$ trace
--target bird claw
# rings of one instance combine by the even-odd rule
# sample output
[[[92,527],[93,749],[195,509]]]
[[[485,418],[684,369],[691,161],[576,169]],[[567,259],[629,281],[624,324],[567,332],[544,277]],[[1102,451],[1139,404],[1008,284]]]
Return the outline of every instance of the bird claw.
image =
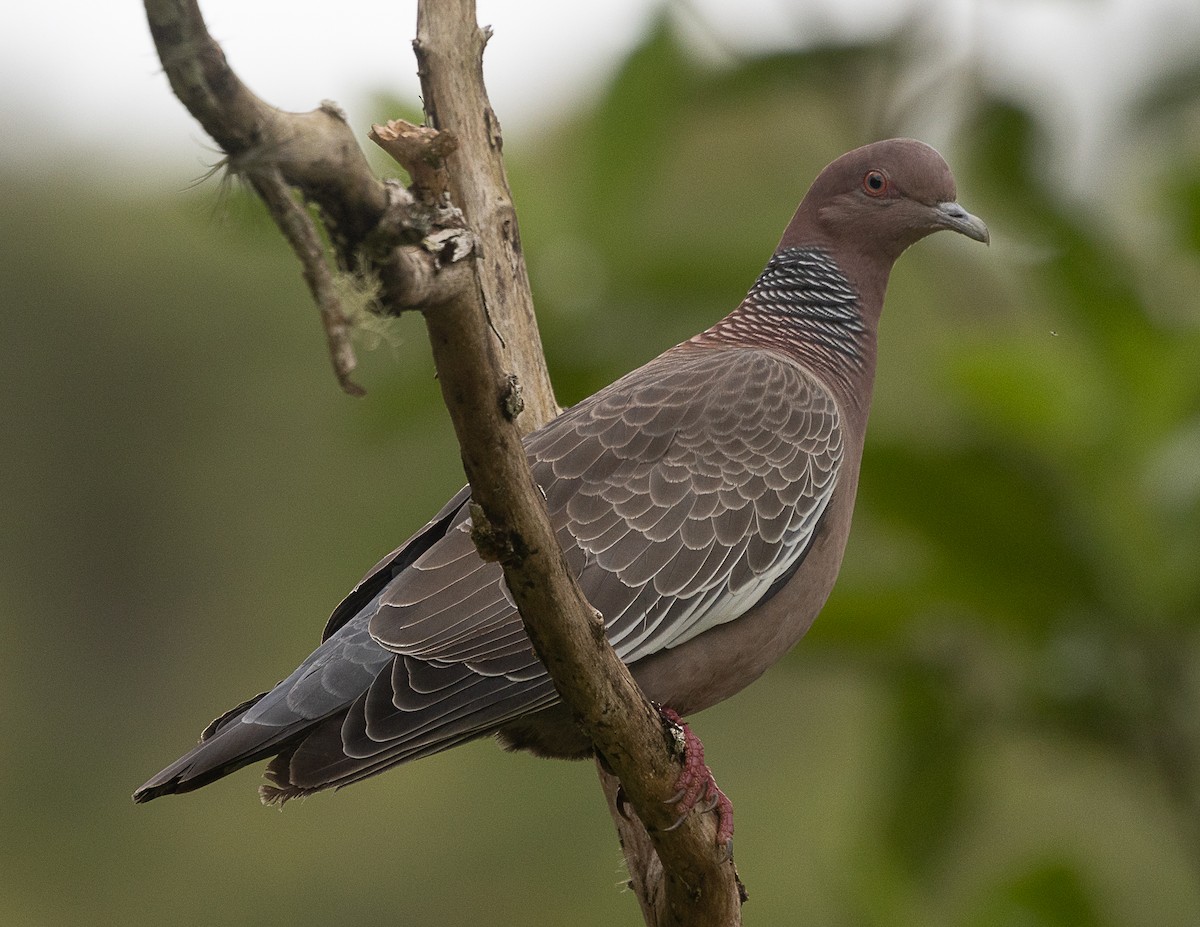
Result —
[[[713,795],[705,804],[696,808],[702,813],[709,813],[718,807],[720,800],[719,795]]]
[[[679,806],[683,814],[665,830],[676,830],[692,811],[698,810],[702,813],[716,811],[718,817],[717,844],[724,846],[727,859],[732,858],[733,812],[732,803],[717,785],[710,769],[704,762],[704,748],[700,740],[674,710],[664,707],[659,710],[664,718],[678,733],[684,755],[684,765],[676,784],[678,791],[665,803]]]

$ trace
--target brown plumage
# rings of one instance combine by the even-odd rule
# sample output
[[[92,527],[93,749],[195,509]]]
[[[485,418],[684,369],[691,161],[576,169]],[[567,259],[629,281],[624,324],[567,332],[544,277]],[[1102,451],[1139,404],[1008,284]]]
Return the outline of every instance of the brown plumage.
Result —
[[[901,139],[868,145],[836,159],[812,184],[760,279],[731,315],[582,402],[526,439],[529,460],[563,549],[589,600],[605,617],[609,639],[649,697],[686,715],[706,708],[747,686],[804,635],[832,588],[847,540],[874,374],[876,331],[890,268],[903,249],[934,231],[947,228],[987,242],[984,224],[957,206],[954,180],[942,157],[921,142]],[[471,545],[465,488],[433,520],[372,570],[331,616],[321,646],[276,688],[237,707],[208,726],[199,745],[137,790],[136,801],[192,790],[255,760],[271,757],[263,799],[276,800],[357,781],[389,767],[494,732],[509,746],[561,757],[586,756],[591,746],[563,709],[525,634],[496,564],[482,562]]]

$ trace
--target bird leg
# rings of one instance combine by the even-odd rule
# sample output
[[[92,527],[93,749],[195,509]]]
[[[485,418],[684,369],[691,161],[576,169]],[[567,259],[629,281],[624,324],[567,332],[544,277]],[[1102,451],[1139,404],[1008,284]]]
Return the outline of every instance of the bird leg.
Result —
[[[705,813],[715,810],[718,818],[717,843],[726,847],[728,853],[732,856],[732,839],[734,828],[732,802],[717,785],[711,771],[704,761],[704,746],[677,712],[667,707],[659,707],[660,714],[672,727],[682,741],[684,756],[684,766],[676,783],[677,792],[667,803],[676,805],[682,814],[667,830],[678,828],[694,809]]]

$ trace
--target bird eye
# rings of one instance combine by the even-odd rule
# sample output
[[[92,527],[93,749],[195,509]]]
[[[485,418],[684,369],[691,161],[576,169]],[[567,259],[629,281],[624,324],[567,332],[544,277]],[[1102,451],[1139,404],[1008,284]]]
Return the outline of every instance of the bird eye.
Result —
[[[863,189],[870,195],[875,196],[879,196],[883,194],[887,191],[888,185],[887,177],[882,171],[876,170],[872,170],[867,172],[863,179]]]

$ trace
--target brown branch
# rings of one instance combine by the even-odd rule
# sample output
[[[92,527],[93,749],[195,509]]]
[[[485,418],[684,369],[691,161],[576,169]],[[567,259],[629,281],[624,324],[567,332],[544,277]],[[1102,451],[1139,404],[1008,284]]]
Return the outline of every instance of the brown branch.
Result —
[[[502,366],[520,377],[526,396],[526,413],[519,426],[523,432],[531,431],[558,414],[536,321],[515,211],[503,163],[500,127],[487,96],[482,73],[482,53],[490,34],[477,26],[473,3],[458,1],[445,3],[419,2],[414,47],[427,119],[429,126],[454,135],[458,145],[446,158],[452,198],[479,239],[479,279],[483,302],[489,320],[500,339]]]
[[[653,927],[666,922],[666,900],[663,868],[648,832],[636,815],[630,813],[622,806],[623,794],[620,779],[606,768],[598,757],[595,764],[608,809],[615,826],[629,878],[627,885],[638,900],[645,923]]]
[[[508,373],[516,372],[524,388],[526,411],[520,420],[527,430],[546,422],[555,412],[532,311],[517,228],[500,155],[500,132],[482,81],[482,54],[488,35],[476,25],[474,0],[420,0],[418,11],[417,51],[427,116],[439,130],[453,132],[458,145],[446,158],[451,195],[481,243],[478,290],[466,290],[436,311],[425,312],[441,388],[457,434],[474,501],[477,533],[489,539],[480,551],[499,560],[532,642],[562,698],[622,785],[625,797],[645,829],[626,827],[613,790],[610,799],[647,924],[728,925],[740,923],[740,886],[733,866],[716,844],[716,825],[712,815],[691,815],[674,831],[676,814],[669,804],[680,770],[676,744],[605,637],[603,618],[585,601],[559,547],[504,400],[512,392]],[[502,327],[510,313],[524,314],[528,305],[528,330]],[[501,346],[507,353],[504,365],[498,356]]]

